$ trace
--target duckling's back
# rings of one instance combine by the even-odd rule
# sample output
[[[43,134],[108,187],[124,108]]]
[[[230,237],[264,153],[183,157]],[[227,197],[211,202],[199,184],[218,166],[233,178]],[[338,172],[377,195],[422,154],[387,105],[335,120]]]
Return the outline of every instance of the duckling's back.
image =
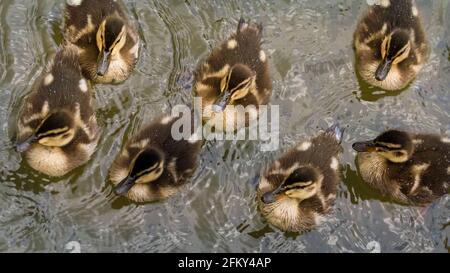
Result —
[[[77,30],[81,30],[88,26],[89,29],[89,23],[92,23],[92,27],[97,26],[101,23],[104,18],[109,15],[116,15],[120,16],[124,20],[128,20],[124,13],[123,8],[117,1],[111,0],[85,0],[75,1],[67,0],[66,11],[66,26]],[[89,31],[93,31],[90,28]]]
[[[247,65],[252,69],[262,68],[265,63],[260,62],[259,56],[261,48],[262,26],[260,25],[249,25],[246,23],[239,23],[236,33],[234,33],[218,47],[214,49],[207,61],[213,71],[221,70],[226,64],[232,66],[237,63],[242,63]]]
[[[127,169],[130,163],[129,159],[135,157],[142,148],[138,143],[146,143],[145,146],[157,148],[163,152],[167,162],[175,162],[173,171],[177,174],[177,177],[168,177],[159,181],[170,185],[183,184],[188,176],[197,166],[197,158],[200,152],[202,144],[202,140],[190,139],[175,139],[172,133],[172,128],[176,122],[181,118],[169,116],[163,116],[156,119],[150,124],[143,129],[128,142],[125,148],[127,152],[128,156],[126,157],[119,156],[114,163],[112,169]]]
[[[42,76],[36,82],[26,100],[26,104],[22,113],[22,119],[26,119],[31,115],[45,108],[52,110],[65,109],[70,109],[75,112],[77,107],[81,107],[80,115],[83,120],[87,120],[95,113],[91,105],[91,94],[88,81],[82,75],[81,69],[78,60],[77,50],[73,46],[69,45],[60,49],[56,54],[52,63],[47,71],[43,72]]]
[[[340,138],[343,136],[336,136],[335,132],[331,129],[330,129],[311,139],[309,148],[305,147],[305,142],[296,147],[298,152],[299,152],[298,157],[301,163],[306,164],[310,164],[320,169],[324,177],[322,187],[322,191],[325,196],[336,193],[337,187],[339,180],[339,169],[340,167],[338,157],[341,150],[340,145]]]
[[[339,181],[339,164],[338,155],[340,151],[340,137],[336,137],[335,133],[331,130],[327,130],[316,137],[301,143],[294,148],[290,150],[279,159],[279,166],[274,166],[275,168],[288,169],[296,164],[300,166],[311,166],[317,169],[323,177],[322,186],[321,188],[323,195],[327,197],[336,193],[337,185]]]
[[[261,24],[248,24],[242,18],[239,22],[236,33],[234,33],[225,41],[219,46],[215,48],[206,60],[207,68],[208,71],[219,71],[228,65],[230,67],[236,64],[242,64],[247,65],[250,69],[256,73],[256,84],[262,100],[259,104],[266,104],[268,101],[270,96],[264,93],[266,92],[270,93],[272,89],[272,85],[268,63],[268,58],[264,50],[261,49],[262,29],[263,29]],[[195,76],[195,80],[198,82],[202,80],[205,67],[201,64],[197,69]]]
[[[413,179],[419,183],[408,188],[411,200],[416,203],[425,203],[432,202],[434,199],[447,194],[450,187],[450,139],[434,135],[416,135],[417,142],[414,154],[408,162],[411,168],[417,166],[415,169],[423,171],[417,174],[418,175],[417,179]],[[414,192],[414,186],[417,190]]]
[[[163,150],[167,157],[172,158],[177,160],[177,167],[180,172],[189,169],[194,169],[196,165],[196,160],[191,160],[196,158],[199,154],[202,142],[201,140],[192,140],[181,138],[183,139],[175,139],[172,133],[172,128],[175,122],[179,121],[179,118],[175,117],[166,117],[159,118],[144,129],[136,136],[135,140],[150,139],[150,146],[155,146]]]
[[[425,36],[421,24],[417,7],[414,1],[410,0],[392,0],[388,1],[381,1],[389,4],[390,5],[383,4],[373,5],[362,18],[361,24],[357,24],[359,28],[365,28],[355,32],[361,42],[370,38],[374,35],[385,29],[385,31],[390,32],[396,29],[404,29],[408,31],[412,29],[414,30],[415,41],[417,44],[421,44],[425,42]]]

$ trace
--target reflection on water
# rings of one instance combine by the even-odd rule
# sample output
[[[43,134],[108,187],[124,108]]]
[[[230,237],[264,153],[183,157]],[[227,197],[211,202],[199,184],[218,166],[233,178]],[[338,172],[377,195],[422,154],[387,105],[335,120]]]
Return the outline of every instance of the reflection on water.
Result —
[[[0,223],[0,251],[76,251],[79,243],[79,251],[163,252],[173,251],[306,252],[434,251],[449,252],[450,201],[448,195],[437,201],[424,213],[418,209],[389,203],[363,184],[357,174],[350,144],[357,139],[366,139],[387,128],[400,127],[421,131],[450,134],[450,78],[449,45],[450,7],[447,0],[417,1],[422,12],[431,49],[430,59],[416,80],[405,91],[383,94],[360,83],[353,69],[354,58],[352,47],[353,32],[358,16],[366,7],[365,1],[348,0],[336,1],[195,1],[124,1],[131,15],[138,23],[142,44],[141,55],[136,70],[127,82],[118,86],[96,86],[97,117],[104,130],[98,150],[87,164],[59,179],[48,178],[31,170],[13,149],[11,141],[19,108],[32,83],[56,50],[62,39],[63,1],[2,0],[0,4],[0,132]],[[165,202],[137,205],[116,197],[106,182],[108,168],[123,143],[145,123],[179,103],[191,104],[190,74],[200,59],[206,56],[212,47],[234,30],[240,15],[262,22],[264,26],[264,46],[269,54],[275,89],[270,103],[280,105],[280,151],[261,152],[260,143],[252,141],[225,142],[215,141],[204,144],[200,165],[191,181],[182,192]],[[328,220],[315,230],[304,234],[286,234],[267,226],[256,209],[253,177],[284,149],[330,124],[335,119],[346,127],[342,156],[344,182],[340,184],[336,204]]]
[[[402,92],[410,89],[411,84],[409,85],[405,88],[401,90],[391,91],[387,91],[382,89],[378,87],[373,86],[365,82],[359,74],[358,72],[354,72],[357,80],[359,84],[359,90],[355,94],[360,100],[373,102],[378,101],[378,100],[388,96],[395,96],[393,97],[400,95]]]

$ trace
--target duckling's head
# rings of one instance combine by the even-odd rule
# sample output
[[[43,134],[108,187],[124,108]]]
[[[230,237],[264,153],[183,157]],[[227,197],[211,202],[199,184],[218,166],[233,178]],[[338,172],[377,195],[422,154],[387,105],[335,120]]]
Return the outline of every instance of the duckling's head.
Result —
[[[126,195],[131,188],[136,184],[143,184],[150,183],[158,179],[162,175],[164,168],[164,156],[162,152],[155,148],[147,148],[138,153],[132,161],[128,175],[120,182],[116,185],[114,190],[117,195]]]
[[[268,222],[285,231],[301,232],[308,230],[316,225],[321,219],[321,215],[323,208],[323,204],[319,195],[324,177],[316,167],[308,166],[296,166],[284,172],[284,170],[274,170],[270,173],[262,178],[260,182],[259,187],[258,203],[262,213]],[[272,187],[276,185],[279,185],[274,189]]]
[[[365,152],[376,153],[381,156],[394,163],[399,163],[406,162],[411,156],[414,150],[414,146],[411,137],[406,133],[401,131],[395,130],[391,130],[386,132],[385,132],[380,135],[372,141],[357,142],[352,145],[353,149],[359,152]]]
[[[293,201],[297,205],[303,201],[310,198],[314,196],[318,193],[320,187],[320,183],[321,175],[313,168],[308,166],[304,166],[293,170],[280,186],[273,191],[267,192],[262,195],[261,200],[264,204],[271,204],[275,203],[280,202],[287,198]]]
[[[393,31],[383,38],[380,49],[381,53],[382,60],[377,69],[375,73],[375,79],[379,81],[385,80],[387,76],[393,65],[396,65],[407,59],[411,51],[410,35],[407,31],[398,29]]]
[[[122,49],[126,42],[127,35],[127,31],[125,22],[121,18],[114,16],[109,16],[103,20],[99,27],[97,31],[96,37],[96,41],[99,52],[97,67],[97,73],[100,77],[107,73],[109,65],[112,59],[115,59],[120,54],[120,50]]]
[[[220,95],[215,104],[217,112],[224,110],[227,105],[231,104],[235,101],[243,98],[248,95],[255,81],[256,77],[254,72],[247,66],[243,64],[236,64],[231,67],[229,71],[224,78],[221,79],[220,86]]]
[[[16,147],[19,152],[24,152],[28,150],[32,146],[30,145],[37,143],[49,147],[62,147],[67,145],[72,142],[74,138],[76,133],[75,124],[73,117],[69,114],[63,111],[58,111],[50,114],[45,118],[42,121],[35,131],[27,138],[19,140]]]

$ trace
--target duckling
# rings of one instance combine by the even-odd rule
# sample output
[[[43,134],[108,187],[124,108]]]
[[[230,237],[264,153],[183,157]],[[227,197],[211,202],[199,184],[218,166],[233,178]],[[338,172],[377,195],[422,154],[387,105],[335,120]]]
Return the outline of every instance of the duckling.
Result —
[[[426,61],[428,56],[428,46],[417,6],[413,0],[380,0],[378,4],[371,6],[359,22],[354,35],[354,45],[356,57],[356,68],[363,80],[372,85],[390,91],[403,89],[414,79],[421,69]]]
[[[89,79],[96,83],[119,83],[125,81],[133,70],[138,58],[139,40],[137,32],[126,16],[124,9],[116,0],[67,0],[66,11],[65,40],[76,45],[80,53],[80,62],[84,75]]]
[[[126,143],[122,150],[113,163],[109,173],[109,179],[114,186],[114,192],[120,196],[125,196],[131,200],[137,202],[150,202],[162,200],[176,193],[182,185],[186,183],[188,179],[193,173],[197,165],[197,161],[202,145],[202,140],[197,140],[194,133],[189,139],[184,139],[176,140],[171,133],[173,125],[180,120],[180,117],[168,116],[162,116],[154,121]]]
[[[381,134],[373,140],[362,142],[357,142],[353,144],[353,149],[357,151],[357,164],[361,175],[364,181],[374,188],[380,191],[383,195],[391,198],[395,201],[401,203],[422,206],[427,205],[448,192],[450,181],[450,139],[430,134],[413,134],[398,130],[390,130]]]
[[[238,129],[241,123],[235,124],[237,120],[245,121],[245,126],[248,126],[249,122],[257,118],[259,106],[267,104],[271,96],[272,88],[267,55],[261,48],[262,24],[248,24],[241,18],[238,24],[237,31],[213,50],[207,59],[199,65],[194,73],[194,94],[202,99],[202,120],[221,132],[226,128]],[[230,106],[242,106],[234,108]]]
[[[340,180],[340,166],[338,158],[343,131],[339,126],[335,125],[317,136],[296,146],[285,153],[268,168],[264,172],[261,176],[257,192],[258,207],[268,222],[284,231],[297,232],[303,232],[311,229],[320,223],[324,216],[330,209],[336,197],[337,187]]]
[[[35,83],[30,93],[26,98],[17,123],[17,151],[23,153],[29,165],[34,169],[47,175],[56,177],[64,175],[73,169],[87,162],[95,150],[99,138],[100,132],[93,107],[92,92],[89,82],[83,77],[78,60],[78,53],[75,47],[68,45],[57,52],[52,63]]]

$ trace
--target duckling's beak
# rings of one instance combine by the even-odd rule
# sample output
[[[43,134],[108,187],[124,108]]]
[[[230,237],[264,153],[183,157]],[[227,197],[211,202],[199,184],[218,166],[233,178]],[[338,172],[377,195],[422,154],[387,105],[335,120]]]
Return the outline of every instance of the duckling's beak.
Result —
[[[385,58],[382,62],[378,67],[375,73],[375,76],[376,80],[381,81],[385,80],[391,68],[392,62],[392,60]]]
[[[261,200],[264,204],[268,204],[273,203],[279,198],[277,198],[279,193],[281,193],[282,189],[281,185],[280,187],[271,192],[267,192],[262,196]]]
[[[275,196],[273,192],[268,192],[264,194],[261,199],[264,204],[269,204],[275,202]]]
[[[373,142],[374,141],[366,141],[364,142],[357,142],[352,145],[352,147],[355,151],[360,152],[371,152],[375,151],[375,146]]]
[[[130,189],[134,186],[135,182],[135,178],[130,176],[127,176],[127,177],[120,182],[120,183],[115,186],[114,191],[116,195],[122,196],[127,194]]]
[[[36,142],[39,139],[34,135],[33,135],[24,141],[16,144],[16,150],[20,153],[22,153],[28,150],[32,144]]]
[[[212,110],[217,113],[220,112],[224,111],[224,110],[229,102],[229,100],[231,96],[230,92],[226,90],[222,94],[216,101],[216,103],[211,107],[213,107]]]
[[[104,51],[100,54],[97,66],[97,74],[100,76],[102,76],[106,74],[109,66],[110,60],[110,52],[106,51]]]

